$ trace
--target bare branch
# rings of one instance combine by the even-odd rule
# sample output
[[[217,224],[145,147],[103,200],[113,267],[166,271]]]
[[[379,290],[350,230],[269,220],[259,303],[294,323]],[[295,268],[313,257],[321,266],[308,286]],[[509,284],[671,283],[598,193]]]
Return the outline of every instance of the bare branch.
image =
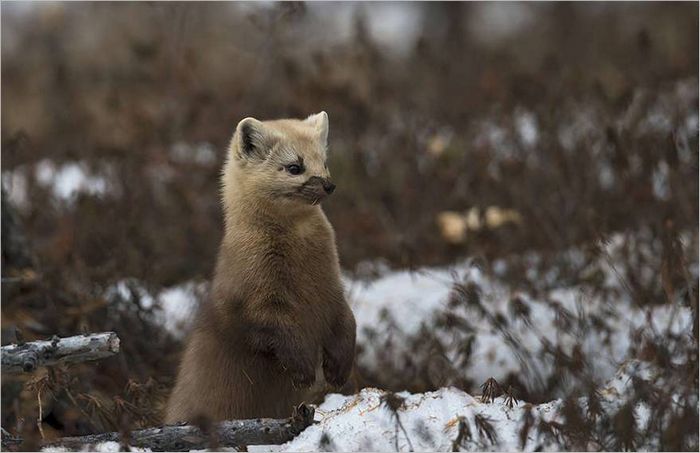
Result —
[[[10,433],[3,428],[0,428],[1,436],[1,443],[2,449],[6,451],[11,450],[17,447],[22,444],[23,440],[21,437],[11,435]]]
[[[29,342],[18,345],[14,344],[1,347],[2,357],[2,373],[8,373],[31,372],[41,366],[55,365],[61,363],[71,363],[102,359],[113,355],[119,352],[120,341],[115,332],[97,333],[63,338],[55,337],[49,341],[37,341]]]

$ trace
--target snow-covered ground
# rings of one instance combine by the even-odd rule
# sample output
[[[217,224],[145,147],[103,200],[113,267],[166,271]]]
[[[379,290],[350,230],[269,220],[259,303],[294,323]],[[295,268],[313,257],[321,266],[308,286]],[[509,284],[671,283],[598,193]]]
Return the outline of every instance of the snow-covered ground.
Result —
[[[519,373],[523,382],[536,384],[548,374],[552,365],[542,351],[547,343],[557,345],[569,352],[579,342],[600,386],[603,407],[613,412],[625,402],[624,395],[631,379],[628,360],[631,334],[635,331],[649,334],[667,332],[691,338],[692,312],[681,305],[637,306],[630,300],[612,263],[606,273],[606,281],[612,300],[575,288],[556,288],[535,299],[511,290],[494,275],[488,275],[467,261],[448,267],[396,272],[384,270],[382,277],[370,282],[345,278],[348,300],[356,316],[361,353],[357,359],[364,369],[378,371],[393,359],[398,370],[405,358],[417,354],[410,348],[425,330],[438,331],[437,323],[444,313],[461,314],[474,330],[466,334],[440,333],[449,359],[457,360],[458,351],[469,335],[473,335],[471,359],[461,370],[465,377],[479,384],[491,377],[502,380],[510,373]],[[471,437],[464,438],[460,448],[464,450],[533,450],[539,448],[555,450],[565,447],[533,430],[527,435],[523,447],[521,437],[524,416],[529,411],[535,420],[560,421],[562,401],[558,399],[537,406],[519,402],[510,408],[502,396],[489,403],[453,387],[447,381],[438,391],[419,394],[399,393],[405,400],[398,412],[401,427],[383,400],[385,391],[367,388],[352,396],[329,395],[317,411],[318,423],[284,446],[251,447],[250,451],[316,451],[320,449],[342,451],[395,451],[397,446],[400,451],[450,451],[458,436],[460,420],[465,422]],[[194,284],[165,289],[158,297],[162,304],[164,325],[175,334],[182,335],[194,309]],[[449,303],[456,283],[478,287],[483,312]],[[527,307],[529,317],[517,319],[511,315],[515,298]],[[607,245],[613,261],[623,238],[615,237]],[[645,422],[646,407],[638,403],[635,408],[640,430]],[[476,419],[485,420],[493,426],[496,438],[492,441]],[[510,321],[505,331],[494,328],[493,320],[500,315]],[[595,329],[585,322],[598,322],[605,328]],[[390,339],[391,353],[385,354]]]
[[[522,429],[524,420],[530,416],[537,424],[541,421],[562,423],[561,399],[537,405],[520,402],[508,402],[506,398],[499,397],[492,401],[483,401],[451,386],[432,392],[413,394],[402,392],[395,395],[404,400],[394,414],[386,402],[387,392],[374,388],[367,388],[353,396],[329,395],[317,411],[317,423],[308,428],[293,440],[281,446],[258,446],[248,451],[453,451],[456,447],[461,451],[519,451],[560,450],[564,447],[534,428],[523,434]],[[606,385],[601,388],[601,403],[605,411],[612,412],[620,407],[622,397],[630,384],[631,366],[626,366]],[[643,429],[647,419],[642,405],[637,406],[638,429]],[[578,403],[585,408],[585,402],[582,398]]]
[[[314,423],[291,441],[281,445],[249,445],[247,452],[372,451],[558,451],[573,447],[566,444],[561,436],[547,434],[547,430],[541,429],[542,423],[555,425],[565,423],[563,412],[564,402],[559,399],[536,405],[499,397],[485,401],[479,395],[473,396],[451,386],[432,392],[413,394],[406,392],[391,394],[377,388],[366,388],[351,397],[331,393],[316,410]],[[613,416],[629,399],[633,375],[648,379],[652,377],[653,369],[642,362],[627,361],[609,382],[599,388],[600,404],[603,416]],[[635,429],[640,432],[646,429],[649,422],[649,408],[643,403],[633,403]],[[117,441],[90,446],[88,451],[111,452],[121,451]],[[653,450],[659,446],[653,443],[637,445],[640,450]],[[582,411],[587,409],[585,398],[579,398],[577,404]],[[587,449],[600,449],[606,446],[588,444]],[[43,451],[67,451],[61,448],[50,448]],[[151,451],[133,447],[131,451]],[[392,397],[396,404],[389,404]]]
[[[285,451],[452,451],[453,442],[457,439],[461,421],[467,424],[472,437],[463,441],[462,449],[479,450],[520,450],[518,434],[525,406],[522,402],[510,408],[501,397],[490,403],[483,403],[478,399],[451,386],[437,391],[418,394],[403,392],[395,395],[403,399],[403,403],[394,414],[384,401],[386,392],[375,388],[367,388],[353,396],[330,395],[318,409],[320,422],[308,428],[292,441],[280,447],[270,447],[270,450]],[[534,414],[549,420],[556,415],[558,401],[533,407]],[[491,424],[496,435],[492,442],[476,425],[477,416]],[[532,435],[528,440],[525,449],[532,450],[538,440]]]
[[[359,363],[364,370],[380,372],[390,365],[400,371],[407,358],[430,363],[430,351],[415,347],[427,330],[443,343],[446,357],[463,376],[478,385],[492,377],[500,381],[513,372],[523,377],[522,382],[537,387],[552,369],[551,358],[541,352],[548,345],[557,345],[569,353],[579,343],[597,382],[603,409],[613,415],[626,401],[633,375],[648,373],[640,363],[629,358],[632,334],[674,334],[692,341],[692,312],[682,305],[635,306],[625,291],[621,278],[611,262],[606,274],[607,297],[574,288],[553,289],[535,298],[511,290],[495,275],[489,275],[468,261],[447,267],[427,269],[411,272],[382,270],[382,276],[370,282],[345,278],[347,297],[356,317],[358,327]],[[562,402],[555,393],[552,401],[537,405],[516,402],[511,408],[502,395],[491,402],[482,402],[477,387],[470,394],[451,386],[448,378],[437,391],[424,393],[397,393],[403,402],[394,415],[385,402],[387,392],[368,387],[351,396],[329,395],[317,410],[317,422],[292,441],[282,446],[251,446],[248,451],[396,451],[451,451],[462,427],[461,450],[559,450],[572,447],[533,428],[521,438],[524,419],[530,416],[537,422],[562,422]],[[134,282],[124,281],[109,290],[128,302],[130,291],[138,291],[141,303],[155,309],[157,318],[173,335],[182,336],[187,330],[198,300],[204,294],[205,284],[192,282],[166,289],[152,297]],[[481,309],[451,302],[458,289],[470,286],[478,289]],[[445,313],[462,316],[471,329],[440,330],[439,324]],[[637,429],[644,429],[650,410],[642,403],[634,402]],[[473,351],[467,364],[457,366],[460,348],[469,340]],[[615,236],[606,246],[613,261],[623,239]],[[530,314],[525,317],[513,317],[513,303],[515,299]],[[507,326],[500,330],[494,322],[499,316],[507,320]],[[490,439],[486,425],[492,425],[494,436]],[[103,445],[103,451],[109,451],[110,445]],[[585,397],[578,403],[585,408]],[[671,356],[672,363],[681,360]]]
[[[631,333],[635,330],[648,333],[669,331],[674,334],[691,335],[693,319],[690,308],[677,305],[663,305],[644,307],[634,305],[610,270],[609,289],[615,296],[614,302],[578,288],[561,288],[552,290],[536,299],[511,290],[493,277],[488,277],[479,269],[466,262],[449,268],[425,269],[418,272],[391,272],[370,284],[348,281],[348,297],[356,317],[358,326],[358,341],[364,353],[358,358],[363,368],[370,369],[394,364],[398,370],[406,359],[422,352],[414,347],[427,330],[445,344],[448,359],[456,363],[461,345],[472,339],[472,356],[463,371],[463,376],[479,384],[491,377],[501,380],[514,373],[524,376],[523,381],[537,386],[547,376],[551,365],[547,355],[540,354],[547,345],[557,345],[570,354],[576,344],[581,344],[585,355],[596,360],[591,365],[600,383],[610,378],[628,356]],[[449,303],[454,283],[478,288],[483,309],[461,306],[453,307]],[[470,330],[451,329],[440,332],[440,321],[446,313],[461,317]],[[530,315],[521,318],[513,317],[512,312],[515,300]],[[496,319],[504,320],[508,324],[499,330]],[[599,323],[600,329],[592,328],[591,322]],[[391,347],[391,355],[385,354],[387,347]]]

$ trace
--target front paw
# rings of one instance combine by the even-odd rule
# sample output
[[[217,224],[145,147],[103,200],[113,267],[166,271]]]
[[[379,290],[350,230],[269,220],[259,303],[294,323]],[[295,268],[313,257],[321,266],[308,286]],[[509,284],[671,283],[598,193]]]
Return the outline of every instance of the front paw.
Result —
[[[290,372],[290,375],[293,387],[299,389],[303,389],[311,387],[314,383],[316,379],[315,370],[312,369],[311,371],[307,370],[302,371],[296,370]]]
[[[314,384],[316,377],[316,363],[312,360],[310,355],[308,356],[301,353],[291,353],[282,356],[278,356],[281,365],[286,374],[290,377],[293,387],[300,389],[307,388]]]
[[[340,351],[326,351],[324,354],[323,366],[324,376],[328,384],[338,388],[342,387],[347,382],[352,368],[354,356],[352,352],[348,351],[344,353]]]

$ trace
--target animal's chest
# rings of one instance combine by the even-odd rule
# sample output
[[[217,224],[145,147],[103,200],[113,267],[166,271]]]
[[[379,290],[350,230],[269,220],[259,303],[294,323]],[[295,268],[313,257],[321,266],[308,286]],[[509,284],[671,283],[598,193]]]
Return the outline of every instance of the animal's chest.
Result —
[[[323,241],[316,237],[308,236],[296,236],[289,238],[277,238],[269,241],[265,247],[266,253],[262,266],[268,277],[275,280],[269,283],[280,285],[300,296],[311,297],[323,289],[333,277],[335,267],[333,251],[327,241]]]

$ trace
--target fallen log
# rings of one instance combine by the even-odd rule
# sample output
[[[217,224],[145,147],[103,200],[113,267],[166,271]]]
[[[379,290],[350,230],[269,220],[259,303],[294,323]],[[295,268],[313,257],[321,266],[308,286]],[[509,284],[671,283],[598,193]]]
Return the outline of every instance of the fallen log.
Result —
[[[41,366],[55,365],[61,363],[70,363],[96,360],[111,356],[119,352],[120,340],[114,331],[61,338],[55,337],[48,341],[35,341],[9,345],[1,347],[2,365],[2,373],[31,372]]]
[[[285,419],[256,419],[224,421],[214,425],[211,431],[192,425],[170,425],[133,431],[128,434],[114,432],[75,437],[67,437],[45,444],[44,447],[61,447],[72,450],[84,450],[100,443],[107,442],[127,443],[130,447],[148,448],[154,451],[186,451],[197,449],[224,447],[238,448],[250,445],[278,445],[291,440],[313,423],[314,408],[303,404],[295,409],[292,417]]]
[[[1,436],[1,445],[2,449],[6,451],[8,450],[12,450],[16,448],[22,444],[23,440],[21,437],[12,435],[7,431],[3,428],[0,428]]]

